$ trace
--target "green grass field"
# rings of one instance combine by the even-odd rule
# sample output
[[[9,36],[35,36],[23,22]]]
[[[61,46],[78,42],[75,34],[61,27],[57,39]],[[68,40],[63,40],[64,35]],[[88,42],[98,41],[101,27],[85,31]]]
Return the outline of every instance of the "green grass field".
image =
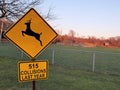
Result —
[[[49,75],[47,80],[42,80],[36,81],[36,90],[119,90],[120,88],[120,54],[107,54],[111,52],[114,53],[120,53],[120,49],[97,48],[85,48],[81,47],[63,46],[55,46],[51,45],[53,46],[48,47],[44,52],[37,57],[37,59],[48,59],[49,61]],[[30,82],[24,82],[22,83],[18,81],[18,70],[17,63],[20,61],[29,60],[29,59],[25,54],[21,54],[21,51],[12,45],[2,45],[1,43],[0,48],[0,90],[32,90],[32,83]],[[103,53],[96,53],[96,57],[95,72],[92,72],[92,58],[93,52],[91,51],[108,52],[108,53],[101,54]],[[54,65],[51,64],[52,58],[52,52],[53,48],[55,50]],[[85,50],[91,52],[84,52]]]

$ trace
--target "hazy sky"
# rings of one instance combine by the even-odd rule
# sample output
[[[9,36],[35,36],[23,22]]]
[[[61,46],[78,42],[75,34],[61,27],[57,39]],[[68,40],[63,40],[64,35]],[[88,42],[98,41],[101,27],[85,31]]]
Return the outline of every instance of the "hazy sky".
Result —
[[[120,0],[45,0],[42,6],[42,11],[44,12],[50,7],[54,8],[53,9],[53,13],[57,16],[58,20],[57,18],[54,22],[53,20],[51,24],[52,25],[54,29],[58,29],[63,31],[61,32],[64,34],[69,32],[69,30],[73,30],[78,34],[76,35],[82,36],[86,36],[105,37],[120,36]]]

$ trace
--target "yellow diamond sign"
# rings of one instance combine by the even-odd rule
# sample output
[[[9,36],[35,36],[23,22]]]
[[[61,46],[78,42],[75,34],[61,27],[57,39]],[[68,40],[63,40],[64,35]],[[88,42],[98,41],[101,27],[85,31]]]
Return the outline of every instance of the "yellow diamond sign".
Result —
[[[22,50],[28,55],[32,58],[34,58],[48,46],[57,36],[58,35],[50,25],[34,10],[36,9],[31,8],[25,15],[16,22],[13,26],[9,28],[5,34],[6,37]]]

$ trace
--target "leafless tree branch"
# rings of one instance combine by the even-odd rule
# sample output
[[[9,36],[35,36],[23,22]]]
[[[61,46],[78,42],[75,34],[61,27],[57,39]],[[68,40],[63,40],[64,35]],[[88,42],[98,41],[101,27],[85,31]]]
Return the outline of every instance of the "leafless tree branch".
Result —
[[[28,9],[33,7],[37,5],[41,5],[42,4],[44,0],[0,0],[0,18],[3,18],[4,17],[8,19],[13,21],[17,19],[27,11]],[[51,8],[50,8],[47,14],[48,15],[43,16],[45,17],[45,19],[49,20],[50,18],[51,20],[53,15],[51,15]]]

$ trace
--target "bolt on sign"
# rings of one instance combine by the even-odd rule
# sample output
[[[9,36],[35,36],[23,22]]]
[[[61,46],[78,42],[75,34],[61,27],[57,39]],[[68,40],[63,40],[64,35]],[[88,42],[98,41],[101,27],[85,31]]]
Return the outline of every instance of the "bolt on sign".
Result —
[[[46,60],[42,60],[44,61],[41,60],[39,61],[28,61],[30,62],[26,61],[23,61],[18,63],[18,68],[19,66],[18,71],[18,77],[20,82],[29,81],[36,80],[47,79],[48,75],[48,61]]]
[[[31,8],[24,16],[17,21],[14,25],[9,28],[5,34],[6,37],[22,50],[29,56],[32,58],[34,58],[48,46],[58,35],[50,25],[39,15],[35,9]]]

